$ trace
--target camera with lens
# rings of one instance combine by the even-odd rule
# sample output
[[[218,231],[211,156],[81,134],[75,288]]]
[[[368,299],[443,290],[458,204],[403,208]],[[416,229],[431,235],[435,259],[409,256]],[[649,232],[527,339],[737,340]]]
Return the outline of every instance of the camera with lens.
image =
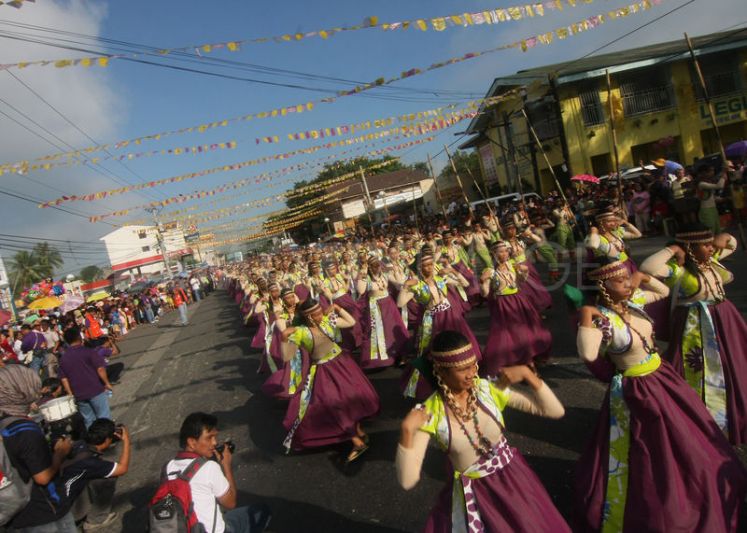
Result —
[[[217,446],[216,445],[216,450],[221,456],[226,448],[227,447],[232,455],[235,451],[235,445],[232,440],[228,440],[224,443]]]
[[[115,442],[121,441],[121,437],[123,428],[124,428],[124,424],[120,423],[119,423],[115,425],[115,429],[112,437],[112,441]]]

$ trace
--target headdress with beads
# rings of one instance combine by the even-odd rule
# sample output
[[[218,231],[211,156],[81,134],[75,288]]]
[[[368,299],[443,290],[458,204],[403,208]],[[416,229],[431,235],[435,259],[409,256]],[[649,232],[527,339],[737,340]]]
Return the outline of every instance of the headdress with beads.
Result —
[[[439,367],[448,367],[453,368],[469,366],[475,364],[477,361],[476,353],[471,343],[467,343],[466,345],[449,351],[431,351],[430,358],[434,366]]]
[[[704,244],[712,242],[714,238],[714,234],[711,230],[705,229],[704,230],[681,232],[675,233],[675,242],[679,244]]]
[[[629,272],[627,265],[624,261],[615,261],[590,271],[588,274],[588,278],[592,281],[605,281],[620,276],[621,274]]]

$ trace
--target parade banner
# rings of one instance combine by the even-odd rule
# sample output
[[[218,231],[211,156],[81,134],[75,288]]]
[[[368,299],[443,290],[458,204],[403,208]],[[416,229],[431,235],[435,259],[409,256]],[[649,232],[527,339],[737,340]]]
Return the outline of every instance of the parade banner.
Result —
[[[80,159],[70,159],[63,161],[54,162],[34,163],[27,161],[21,161],[16,163],[0,165],[0,175],[8,173],[26,174],[30,171],[47,171],[59,167],[84,165],[89,163],[94,164],[98,164],[110,160],[119,161],[132,160],[159,155],[195,155],[225,149],[234,149],[238,146],[236,141],[226,141],[228,142],[213,143],[204,145],[172,148],[142,152],[122,154],[117,156],[111,155],[104,157],[96,157]]]

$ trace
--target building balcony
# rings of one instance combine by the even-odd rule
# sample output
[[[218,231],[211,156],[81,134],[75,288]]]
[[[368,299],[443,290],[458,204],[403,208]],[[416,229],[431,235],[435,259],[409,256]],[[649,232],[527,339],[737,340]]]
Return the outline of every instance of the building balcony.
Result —
[[[622,98],[624,115],[628,117],[662,111],[670,109],[674,106],[674,99],[672,95],[672,85],[665,85],[621,94]]]
[[[742,91],[742,84],[739,71],[735,69],[715,73],[711,73],[704,75],[705,83],[711,98],[738,93]],[[704,95],[697,78],[693,78],[693,84],[697,101],[704,101]]]

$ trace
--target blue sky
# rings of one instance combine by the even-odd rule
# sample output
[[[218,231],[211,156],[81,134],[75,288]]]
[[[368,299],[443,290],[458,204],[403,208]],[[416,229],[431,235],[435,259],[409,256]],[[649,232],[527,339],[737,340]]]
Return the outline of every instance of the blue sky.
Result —
[[[19,10],[0,7],[0,32],[10,29],[1,23],[9,20],[164,48],[307,31],[356,24],[375,14],[381,22],[433,17],[517,5],[508,0],[406,2],[389,0],[376,2],[326,2],[170,1],[83,2],[79,0],[40,0]],[[162,178],[314,145],[315,141],[256,145],[254,139],[261,135],[277,135],[424,110],[459,101],[442,91],[458,91],[483,96],[493,78],[523,69],[579,57],[685,2],[666,0],[646,13],[607,23],[601,29],[522,53],[517,50],[504,51],[399,82],[392,87],[431,91],[419,94],[395,89],[374,90],[368,95],[394,95],[407,101],[395,101],[359,95],[317,106],[313,112],[277,119],[257,120],[203,133],[177,136],[143,144],[137,151],[236,140],[238,149],[196,156],[154,157],[127,162],[128,169],[111,161],[104,166],[127,183]],[[114,60],[107,69],[31,68],[13,72],[82,130],[99,142],[108,142],[318,99],[320,93],[216,78]],[[240,52],[214,51],[214,57],[365,82],[469,52],[498,46],[626,5],[626,1],[598,0],[539,18],[439,32],[362,30],[296,42],[245,45]],[[744,0],[696,1],[603,51],[611,51],[681,38],[683,31],[696,35],[722,30],[743,22],[735,16]],[[5,215],[3,233],[92,242],[113,228],[62,212],[38,209],[31,204],[0,195]],[[121,186],[105,174],[82,167],[70,167],[48,172],[0,177],[0,189],[48,200],[58,197],[62,190],[76,195]],[[205,189],[336,152],[320,151],[315,154],[192,180],[150,191],[150,195],[129,194],[94,203],[70,203],[63,206],[83,214],[94,214],[141,204],[153,199]],[[93,144],[76,129],[5,73],[0,72],[2,99],[75,148]],[[0,159],[5,162],[44,155],[58,150],[0,114]],[[2,38],[0,62],[75,57],[75,52]],[[79,246],[63,245],[66,272],[106,260],[91,244]],[[441,134],[435,142],[406,152],[404,162],[418,161],[456,139],[451,133],[464,130],[466,121]],[[335,82],[273,77],[235,70],[234,74],[333,90],[347,87]],[[247,188],[234,192],[235,201],[205,208],[223,207],[281,192],[287,185],[274,188]],[[0,109],[45,137],[49,135],[0,102]],[[374,143],[370,150],[406,141]],[[14,251],[0,248],[4,258]],[[120,224],[127,218],[110,219]],[[257,213],[243,212],[237,218]]]

